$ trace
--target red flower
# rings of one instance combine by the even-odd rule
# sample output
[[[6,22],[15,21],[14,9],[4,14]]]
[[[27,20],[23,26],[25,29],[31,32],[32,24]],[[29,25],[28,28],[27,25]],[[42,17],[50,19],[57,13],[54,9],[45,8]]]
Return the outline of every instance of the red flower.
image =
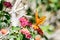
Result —
[[[31,33],[27,30],[29,29],[24,28],[20,30],[21,33],[26,35]]]
[[[28,21],[25,17],[21,17],[20,19],[19,17],[19,20],[21,24],[22,27],[24,27],[28,25]]]
[[[21,24],[22,27],[30,26],[31,28],[32,24],[32,23],[28,21],[30,20],[26,19],[28,18],[22,17],[20,18],[19,19],[19,20]]]
[[[12,8],[12,6],[10,2],[3,2],[3,5],[8,8]]]
[[[30,39],[31,37],[30,33],[29,35],[26,35],[26,38]]]
[[[32,24],[31,22],[30,22],[28,22],[28,26],[30,26],[31,28]]]
[[[26,38],[30,39],[31,38],[30,31],[29,33],[28,29],[24,28],[20,30],[21,33],[25,35]]]

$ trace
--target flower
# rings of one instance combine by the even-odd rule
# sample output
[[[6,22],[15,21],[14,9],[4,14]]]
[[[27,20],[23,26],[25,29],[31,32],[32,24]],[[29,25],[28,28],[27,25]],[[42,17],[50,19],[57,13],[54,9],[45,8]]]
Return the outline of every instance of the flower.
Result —
[[[7,30],[5,29],[1,29],[1,33],[3,34],[6,34],[7,32]]]
[[[30,39],[31,37],[30,33],[29,35],[26,35],[26,38]]]
[[[25,17],[21,17],[19,20],[21,24],[21,26],[23,26],[24,27],[28,25],[28,21]]]
[[[31,22],[30,22],[28,22],[28,26],[30,26],[31,28],[32,24]]]
[[[24,21],[26,22],[22,22],[21,25],[22,26],[24,27],[27,26],[28,22]]]
[[[28,21],[28,19],[24,17],[21,17],[19,20],[21,24],[21,26],[25,27],[26,26],[32,26],[32,23]]]
[[[12,6],[10,2],[3,2],[3,5],[8,8],[12,8]]]
[[[31,38],[30,32],[25,28],[24,28],[20,30],[21,33],[25,35],[25,37],[29,39],[30,38]]]
[[[20,30],[21,33],[26,35],[31,33],[25,28],[24,28]]]
[[[41,40],[41,36],[40,35],[36,35],[35,38],[35,40]]]

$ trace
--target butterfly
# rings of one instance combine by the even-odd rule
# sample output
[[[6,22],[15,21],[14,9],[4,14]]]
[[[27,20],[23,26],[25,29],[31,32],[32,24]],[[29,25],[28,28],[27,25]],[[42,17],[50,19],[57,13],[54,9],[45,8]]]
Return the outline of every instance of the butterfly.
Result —
[[[43,24],[46,18],[46,16],[42,16],[40,19],[38,16],[38,11],[36,11],[35,15],[35,19],[36,23],[32,25],[33,29],[37,31],[40,35],[43,35],[43,32],[39,26],[39,25]]]

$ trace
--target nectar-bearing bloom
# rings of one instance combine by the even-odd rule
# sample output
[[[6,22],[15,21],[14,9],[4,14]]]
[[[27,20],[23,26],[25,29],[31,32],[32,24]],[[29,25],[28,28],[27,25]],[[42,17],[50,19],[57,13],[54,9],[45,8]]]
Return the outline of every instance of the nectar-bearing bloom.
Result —
[[[30,39],[31,38],[30,31],[29,33],[28,29],[24,28],[20,30],[21,33],[25,35],[26,38]]]
[[[7,1],[3,2],[3,5],[8,8],[12,8],[12,4],[9,2],[5,2]]]
[[[30,22],[28,22],[28,26],[30,26],[31,28],[32,24],[31,22]]]
[[[25,27],[26,26],[30,26],[31,28],[32,24],[32,23],[28,21],[30,20],[26,19],[28,18],[22,17],[20,18],[19,19],[19,20],[21,24],[21,26]]]
[[[23,26],[24,27],[28,25],[28,21],[25,17],[21,17],[19,20],[21,24],[21,26]]]
[[[26,35],[31,33],[27,30],[29,29],[24,28],[20,30],[21,33]]]
[[[30,33],[29,35],[26,35],[26,38],[30,39],[31,37]]]

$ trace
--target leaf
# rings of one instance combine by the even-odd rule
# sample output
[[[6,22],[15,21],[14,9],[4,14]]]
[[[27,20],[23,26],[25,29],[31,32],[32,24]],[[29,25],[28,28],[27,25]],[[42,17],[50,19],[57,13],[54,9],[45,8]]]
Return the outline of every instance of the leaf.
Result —
[[[10,17],[9,15],[5,15],[6,19],[8,19],[9,21]]]
[[[47,40],[48,40],[48,37],[44,35],[43,37]]]
[[[4,0],[1,0],[0,5],[0,11],[4,10],[3,9],[3,4]]]
[[[33,32],[31,32],[32,38],[35,38],[36,34]]]
[[[5,23],[8,23],[7,20],[4,20]]]
[[[7,12],[3,11],[3,13],[6,13],[4,15],[7,19],[8,21],[10,18],[10,14]]]
[[[35,16],[33,15],[31,16],[33,17],[28,20],[34,24],[35,22]]]
[[[3,9],[3,5],[1,1],[0,6],[0,11]]]
[[[45,25],[47,26],[42,26],[41,29],[49,34],[53,33],[54,27],[49,25]]]
[[[20,33],[19,35],[20,39],[21,40],[23,39],[23,34]]]
[[[20,27],[14,27],[13,25],[12,30],[20,30]]]
[[[57,0],[48,0],[53,3],[57,3],[59,1]]]
[[[13,35],[9,35],[9,38],[15,38],[17,37]]]
[[[50,27],[50,25],[45,25],[47,26],[42,26],[41,28],[42,30],[47,31]]]
[[[27,15],[31,15],[32,11],[30,7],[26,10],[27,12],[26,16]]]
[[[1,21],[0,23],[0,30],[2,28]]]
[[[16,40],[20,40],[20,37],[17,37]]]
[[[50,5],[47,5],[46,11],[51,11],[52,9]]]

